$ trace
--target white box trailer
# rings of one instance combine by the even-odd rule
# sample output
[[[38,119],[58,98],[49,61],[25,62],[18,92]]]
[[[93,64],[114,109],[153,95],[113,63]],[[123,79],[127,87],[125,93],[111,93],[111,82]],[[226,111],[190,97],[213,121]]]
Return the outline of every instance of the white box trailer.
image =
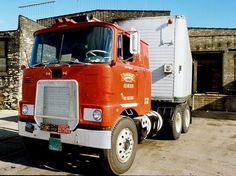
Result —
[[[192,59],[187,26],[186,21],[184,16],[162,16],[158,17],[147,17],[124,20],[125,21],[118,21],[118,24],[127,30],[134,28],[139,32],[142,39],[149,44],[149,49],[150,67],[152,74],[152,99],[157,100],[162,102],[175,103],[183,103],[187,101],[191,96],[192,88]]]

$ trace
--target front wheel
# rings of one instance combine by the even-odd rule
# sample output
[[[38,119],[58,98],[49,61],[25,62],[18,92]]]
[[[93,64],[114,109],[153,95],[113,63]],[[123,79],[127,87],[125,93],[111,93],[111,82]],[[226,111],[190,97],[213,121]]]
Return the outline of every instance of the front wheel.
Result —
[[[134,160],[136,154],[136,150],[138,138],[137,130],[136,126],[134,122],[131,118],[125,116],[121,116],[118,121],[112,128],[112,130],[111,149],[107,149],[103,151],[103,155],[102,157],[104,168],[108,173],[114,175],[118,175],[123,173],[127,171],[131,166]]]

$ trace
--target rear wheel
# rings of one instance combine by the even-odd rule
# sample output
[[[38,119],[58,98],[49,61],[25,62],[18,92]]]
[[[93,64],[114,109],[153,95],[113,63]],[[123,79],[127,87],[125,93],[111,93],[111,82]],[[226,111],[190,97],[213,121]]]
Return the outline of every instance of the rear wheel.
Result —
[[[173,114],[171,118],[169,119],[168,120],[169,130],[169,134],[171,138],[172,139],[176,140],[177,139],[180,137],[182,130],[182,114],[180,106],[176,106]]]
[[[103,160],[104,169],[110,174],[114,175],[118,175],[123,173],[127,171],[131,166],[134,160],[136,152],[136,148],[138,139],[137,129],[135,124],[133,120],[129,117],[121,116],[117,123],[112,127],[112,134],[111,149],[103,151],[102,162]]]
[[[187,103],[186,105],[184,105],[182,112],[182,131],[183,133],[187,133],[189,129],[191,120],[191,116],[190,109]]]

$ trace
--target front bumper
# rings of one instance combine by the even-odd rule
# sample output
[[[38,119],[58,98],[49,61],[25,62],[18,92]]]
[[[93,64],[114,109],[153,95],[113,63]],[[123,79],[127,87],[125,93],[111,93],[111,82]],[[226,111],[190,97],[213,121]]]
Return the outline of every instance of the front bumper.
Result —
[[[97,130],[79,129],[79,128],[69,134],[59,134],[62,143],[70,144],[75,145],[88,147],[102,149],[111,149],[111,131],[106,130]],[[49,140],[50,136],[50,134],[55,134],[54,132],[42,131],[36,123],[32,123],[33,127],[35,128],[31,131],[26,131],[26,122],[19,121],[18,123],[19,135],[21,136],[38,139],[45,140]]]

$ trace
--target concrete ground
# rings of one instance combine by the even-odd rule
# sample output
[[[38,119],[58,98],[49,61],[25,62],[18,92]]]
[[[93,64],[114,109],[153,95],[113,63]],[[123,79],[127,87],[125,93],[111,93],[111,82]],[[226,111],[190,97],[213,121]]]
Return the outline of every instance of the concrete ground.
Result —
[[[208,112],[195,112],[192,125],[188,133],[181,135],[180,139],[175,141],[159,139],[151,139],[145,140],[142,144],[138,145],[137,155],[133,164],[129,171],[123,175],[198,175],[205,176],[211,175],[224,176],[234,176],[236,172],[236,113]],[[21,139],[18,135],[17,126],[17,111],[0,111],[0,174],[7,175],[102,175],[103,173],[98,166],[98,161],[79,160],[75,157],[67,156],[54,160],[52,157],[47,160],[37,164],[33,164],[29,157]]]

